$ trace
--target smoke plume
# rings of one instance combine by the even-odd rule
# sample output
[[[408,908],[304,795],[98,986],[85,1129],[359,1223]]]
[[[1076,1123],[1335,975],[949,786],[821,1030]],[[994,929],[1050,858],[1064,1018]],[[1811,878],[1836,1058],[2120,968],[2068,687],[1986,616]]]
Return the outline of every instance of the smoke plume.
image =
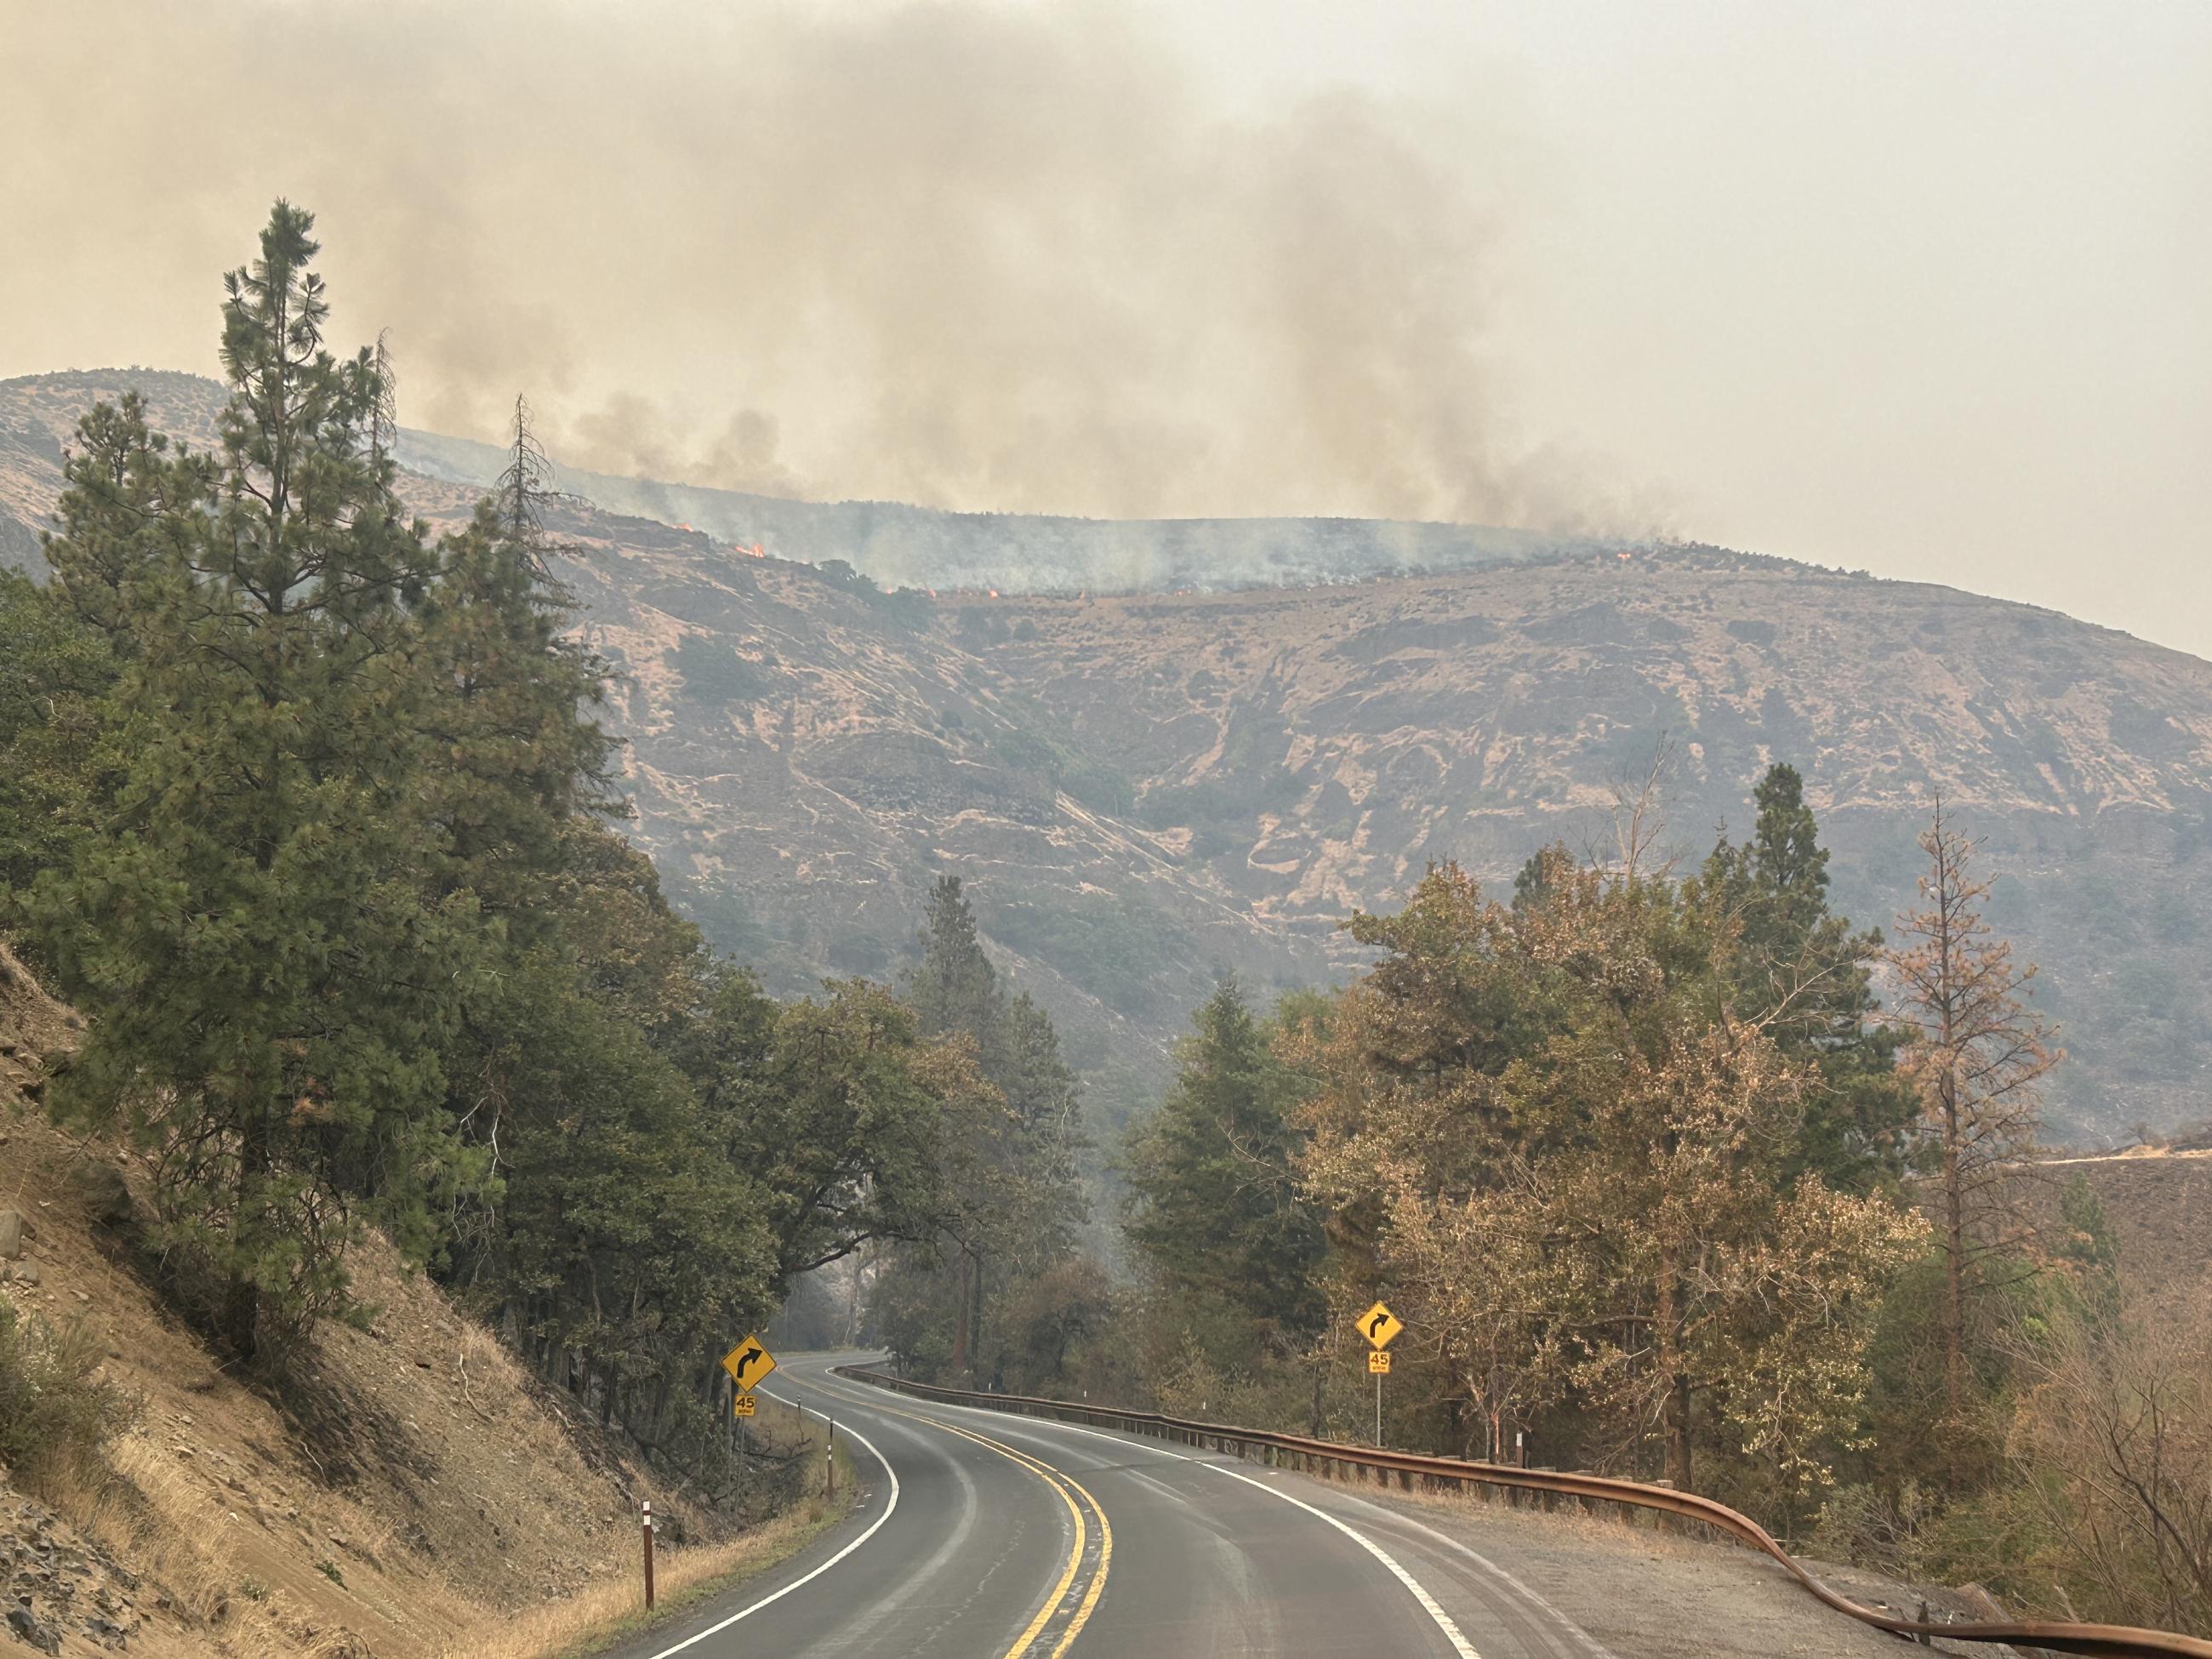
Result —
[[[187,368],[211,365],[217,271],[243,260],[270,200],[282,194],[318,210],[341,342],[392,328],[411,425],[493,438],[516,391],[530,394],[556,454],[574,465],[730,487],[1108,516],[1320,513],[1621,528],[1572,465],[1519,432],[1487,353],[1492,257],[1515,195],[1495,137],[1464,118],[1343,92],[1237,117],[1216,109],[1182,63],[1124,14],[1094,7],[829,9],[814,15],[659,0],[598,9],[555,0],[153,7],[127,0],[83,0],[66,7],[9,6],[11,48],[0,71],[0,137],[12,158],[3,217],[21,251],[0,273],[0,373],[136,358]]]

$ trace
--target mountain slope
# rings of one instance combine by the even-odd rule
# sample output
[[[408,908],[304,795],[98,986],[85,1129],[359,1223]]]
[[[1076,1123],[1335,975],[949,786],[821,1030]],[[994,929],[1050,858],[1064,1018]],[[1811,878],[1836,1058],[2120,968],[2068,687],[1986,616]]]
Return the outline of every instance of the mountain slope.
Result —
[[[1352,907],[1389,905],[1432,858],[1455,857],[1499,883],[1543,840],[1602,841],[1613,785],[1668,744],[1671,841],[1694,858],[1722,823],[1747,827],[1749,787],[1772,759],[1803,769],[1832,848],[1838,903],[1862,922],[1885,923],[1913,896],[1916,835],[1938,789],[1988,845],[1994,923],[2045,967],[2039,993],[2074,1054],[2056,1091],[2063,1130],[2104,1136],[2200,1117],[2208,1006],[2194,961],[2212,926],[2212,665],[2033,607],[1705,548],[1544,547],[1525,538],[1428,544],[1432,574],[1371,575],[1419,526],[1177,526],[1170,586],[1201,586],[1210,549],[1226,548],[1215,586],[1254,571],[1249,552],[1279,537],[1285,571],[1369,579],[1213,592],[1072,592],[1122,532],[1158,546],[1163,530],[720,498],[724,538],[578,501],[553,528],[579,550],[562,569],[582,599],[581,629],[624,674],[615,712],[643,841],[708,932],[788,990],[826,973],[894,974],[906,959],[928,879],[948,870],[969,880],[986,934],[1069,1030],[1075,1057],[1123,1100],[1164,1066],[1166,1048],[1213,972],[1231,966],[1263,988],[1321,979],[1350,959],[1335,923]],[[0,507],[27,525],[58,487],[61,415],[125,375],[0,383]],[[854,513],[929,529],[927,570],[1006,592],[884,593],[829,556],[895,580]],[[212,388],[184,376],[137,376],[166,419],[204,434]],[[465,514],[476,485],[410,472],[410,503],[437,521]],[[489,463],[415,435],[449,474]],[[804,545],[825,568],[745,550]],[[631,483],[623,500],[647,506],[657,486]],[[1015,594],[1020,578],[1067,592]]]
[[[931,869],[967,874],[990,936],[1157,1042],[1224,963],[1267,986],[1316,979],[1348,959],[1335,923],[1351,908],[1389,903],[1433,858],[1454,857],[1500,883],[1545,839],[1603,840],[1615,780],[1642,772],[1667,738],[1674,842],[1694,855],[1722,823],[1748,826],[1747,790],[1772,759],[1803,767],[1832,848],[1838,902],[1863,921],[1885,922],[1913,896],[1917,833],[1938,789],[1989,844],[1995,922],[2047,966],[2041,993],[2076,1056],[2059,1093],[2077,1127],[2104,1132],[2195,1116],[2205,1005],[2188,966],[2207,923],[2212,670],[2195,659],[2024,606],[1687,550],[1334,587],[1192,597],[967,599],[913,621],[799,567],[638,550],[585,572],[593,636],[633,678],[628,725],[644,835],[703,915],[734,945],[849,971],[884,971]]]

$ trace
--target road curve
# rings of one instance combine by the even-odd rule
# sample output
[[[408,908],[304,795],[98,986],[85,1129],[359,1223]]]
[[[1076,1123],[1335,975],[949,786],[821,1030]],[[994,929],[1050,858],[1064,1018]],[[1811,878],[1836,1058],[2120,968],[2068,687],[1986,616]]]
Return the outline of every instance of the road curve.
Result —
[[[836,1419],[866,1493],[854,1514],[790,1563],[620,1650],[620,1659],[729,1659],[764,1655],[878,1659],[939,1655],[945,1659],[1161,1659],[1161,1655],[1313,1656],[1361,1653],[1447,1659],[1612,1659],[1604,1648],[1511,1574],[1418,1520],[1317,1482],[1139,1437],[897,1396],[827,1374],[853,1355],[787,1358],[768,1390]]]

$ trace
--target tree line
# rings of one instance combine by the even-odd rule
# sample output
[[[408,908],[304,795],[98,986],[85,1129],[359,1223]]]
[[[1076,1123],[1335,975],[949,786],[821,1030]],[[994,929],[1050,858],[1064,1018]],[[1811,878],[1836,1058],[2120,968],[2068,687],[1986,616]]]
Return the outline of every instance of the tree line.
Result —
[[[1041,1012],[993,989],[988,965],[932,950],[909,999],[858,980],[780,1004],[671,910],[650,861],[619,835],[613,742],[598,721],[609,668],[568,633],[572,601],[553,573],[546,471],[518,403],[512,465],[467,525],[435,538],[396,498],[392,368],[381,345],[335,355],[310,214],[280,202],[252,263],[227,276],[220,350],[231,393],[215,451],[197,453],[155,430],[136,394],[94,409],[80,425],[48,549],[52,581],[0,584],[0,872],[9,920],[42,970],[88,1018],[82,1046],[55,1064],[44,1092],[58,1119],[130,1145],[151,1176],[146,1249],[173,1303],[236,1357],[276,1367],[318,1319],[353,1316],[346,1247],[374,1225],[503,1332],[536,1369],[657,1454],[699,1461],[719,1447],[725,1347],[771,1316],[799,1275],[891,1240],[903,1243],[908,1306],[928,1307],[940,1249],[963,1266],[963,1317],[980,1316],[982,1287],[1065,1234],[1073,1212],[1073,1084]],[[938,912],[966,916],[956,883]]]
[[[1407,1322],[1389,1381],[1385,1440],[1407,1449],[1626,1474],[1717,1496],[1820,1553],[1943,1582],[1981,1581],[2028,1611],[2203,1631],[2212,1621],[2212,1321],[2199,1304],[2154,1298],[2122,1273],[2103,1208],[2079,1176],[2059,1189],[2038,1170],[2038,1083],[2062,1057],[2029,997],[2033,974],[1988,927],[1974,842],[1941,804],[1920,839],[1927,869],[1890,942],[1833,913],[1817,826],[1796,770],[1777,764],[1758,787],[1753,832],[1683,873],[1654,862],[1640,805],[1604,859],[1543,849],[1497,897],[1453,864],[1433,866],[1400,911],[1346,922],[1373,962],[1340,992],[1295,994],[1263,1015],[1232,980],[1196,1012],[1172,1090],[1133,1129],[1124,1161],[1139,1283],[1101,1322],[1119,1334],[1091,1357],[1090,1382],[1132,1346],[1152,1398],[1165,1408],[1354,1440],[1368,1438],[1372,1397],[1352,1316],[1380,1296]]]

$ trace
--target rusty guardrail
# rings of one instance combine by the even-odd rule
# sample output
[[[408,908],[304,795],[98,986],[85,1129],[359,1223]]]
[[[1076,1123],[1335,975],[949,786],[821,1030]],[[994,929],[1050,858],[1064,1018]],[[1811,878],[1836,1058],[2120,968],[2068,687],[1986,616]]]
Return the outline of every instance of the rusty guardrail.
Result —
[[[1718,1502],[1664,1486],[1589,1474],[1527,1468],[1355,1446],[1320,1439],[1169,1417],[1162,1413],[1031,1397],[949,1389],[902,1379],[869,1366],[837,1366],[833,1374],[917,1397],[1150,1436],[1267,1463],[1334,1476],[1343,1471],[1373,1471],[1386,1485],[1395,1474],[1406,1491],[1422,1486],[1483,1485],[1541,1495],[1547,1508],[1561,1496],[1587,1504],[1607,1503],[1669,1514],[1701,1523],[1772,1558],[1820,1602],[1861,1622],[1913,1641],[1938,1637],[2118,1659],[2212,1659],[2212,1642],[2152,1629],[2076,1623],[1985,1622],[1923,1624],[1888,1615],[1845,1597],[1818,1580],[1755,1521]]]

